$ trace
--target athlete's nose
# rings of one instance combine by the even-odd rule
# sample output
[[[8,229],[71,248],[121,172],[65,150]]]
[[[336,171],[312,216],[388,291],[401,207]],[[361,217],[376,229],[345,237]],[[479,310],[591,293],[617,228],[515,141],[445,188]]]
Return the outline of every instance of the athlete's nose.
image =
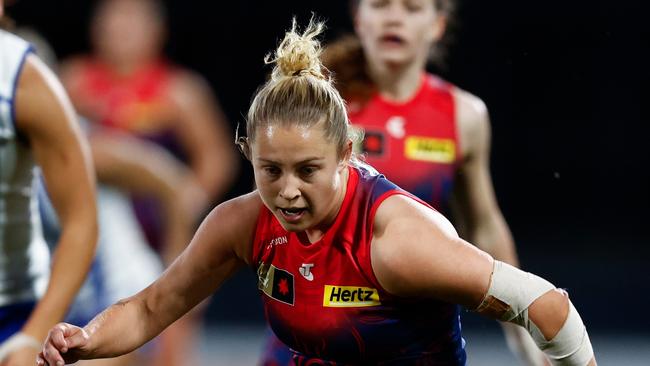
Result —
[[[393,26],[402,24],[404,20],[404,12],[403,5],[398,2],[393,2],[386,10],[384,14],[384,19],[385,25],[389,25]]]
[[[292,201],[296,199],[301,196],[300,185],[300,179],[292,175],[288,175],[284,180],[282,188],[279,193],[280,197],[288,201]]]

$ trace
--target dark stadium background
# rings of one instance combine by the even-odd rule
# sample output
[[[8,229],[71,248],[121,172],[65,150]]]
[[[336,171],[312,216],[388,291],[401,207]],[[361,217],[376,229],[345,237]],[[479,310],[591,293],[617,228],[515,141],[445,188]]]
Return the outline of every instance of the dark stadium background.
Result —
[[[650,30],[647,25],[649,3],[641,1],[474,1],[464,0],[460,5],[454,43],[449,50],[448,67],[440,72],[444,77],[487,101],[493,128],[492,173],[500,205],[514,233],[523,267],[567,288],[590,329],[610,333],[647,333],[650,325],[646,311],[650,298],[650,233],[649,192],[650,145],[649,132]],[[209,80],[233,126],[243,118],[252,94],[270,69],[262,64],[263,55],[274,48],[295,13],[304,25],[312,11],[328,22],[327,40],[351,29],[346,1],[183,1],[169,1],[169,42],[166,51],[170,58],[203,74]],[[51,42],[60,58],[88,50],[87,25],[92,2],[81,0],[21,0],[6,11],[21,23],[34,26]],[[208,310],[209,321],[220,324],[232,322],[257,324],[263,320],[252,272],[246,270],[227,284],[214,298]],[[252,173],[246,165],[238,184],[230,195],[246,192],[251,185]],[[470,318],[473,327],[493,327],[492,323]]]

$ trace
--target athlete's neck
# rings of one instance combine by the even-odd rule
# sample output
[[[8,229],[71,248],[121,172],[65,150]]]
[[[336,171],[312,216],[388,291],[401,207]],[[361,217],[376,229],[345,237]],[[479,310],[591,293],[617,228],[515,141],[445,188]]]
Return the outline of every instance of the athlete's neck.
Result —
[[[346,195],[349,177],[349,168],[346,167],[341,173],[341,176],[339,182],[340,185],[336,199],[333,200],[333,204],[330,208],[329,212],[325,218],[317,226],[305,230],[305,234],[310,243],[314,243],[320,240],[324,236],[326,231],[333,225],[340,211]]]
[[[423,64],[419,62],[413,62],[406,65],[386,65],[388,64],[379,65],[371,63],[367,66],[371,78],[375,84],[381,96],[388,101],[400,103],[408,101],[416,94],[419,89],[424,68]]]

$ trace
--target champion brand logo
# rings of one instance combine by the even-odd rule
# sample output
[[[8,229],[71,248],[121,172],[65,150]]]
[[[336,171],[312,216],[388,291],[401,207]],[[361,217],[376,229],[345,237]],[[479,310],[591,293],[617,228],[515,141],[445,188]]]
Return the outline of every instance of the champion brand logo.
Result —
[[[309,281],[313,281],[314,277],[312,271],[311,273],[311,268],[315,265],[312,263],[307,264],[303,263],[299,269],[300,274],[306,279]]]
[[[266,247],[267,250],[274,246],[285,244],[289,243],[288,242],[288,240],[286,236],[280,236],[282,237],[277,237],[270,240]]]

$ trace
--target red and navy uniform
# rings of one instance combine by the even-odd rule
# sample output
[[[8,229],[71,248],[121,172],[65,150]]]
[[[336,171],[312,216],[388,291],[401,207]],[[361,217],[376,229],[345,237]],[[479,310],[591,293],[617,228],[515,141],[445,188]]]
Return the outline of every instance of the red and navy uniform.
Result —
[[[377,93],[364,104],[350,100],[348,115],[352,126],[364,130],[364,139],[356,151],[364,153],[367,162],[402,188],[428,203],[443,213],[448,214],[448,204],[458,166],[460,152],[457,133],[454,99],[452,93],[452,85],[431,74],[423,73],[420,88],[410,100],[402,103],[396,103],[387,100]]]
[[[332,365],[365,364],[396,365],[464,365],[466,358],[460,330],[459,309],[456,305],[426,298],[406,299],[394,296],[384,290],[376,278],[372,269],[370,254],[375,211],[385,198],[400,194],[415,198],[380,175],[373,174],[362,168],[350,168],[346,194],[336,220],[319,241],[310,244],[298,233],[286,231],[272,213],[265,206],[261,207],[255,234],[251,262],[258,274],[258,284],[263,300],[266,317],[276,336],[292,350],[293,365]]]

